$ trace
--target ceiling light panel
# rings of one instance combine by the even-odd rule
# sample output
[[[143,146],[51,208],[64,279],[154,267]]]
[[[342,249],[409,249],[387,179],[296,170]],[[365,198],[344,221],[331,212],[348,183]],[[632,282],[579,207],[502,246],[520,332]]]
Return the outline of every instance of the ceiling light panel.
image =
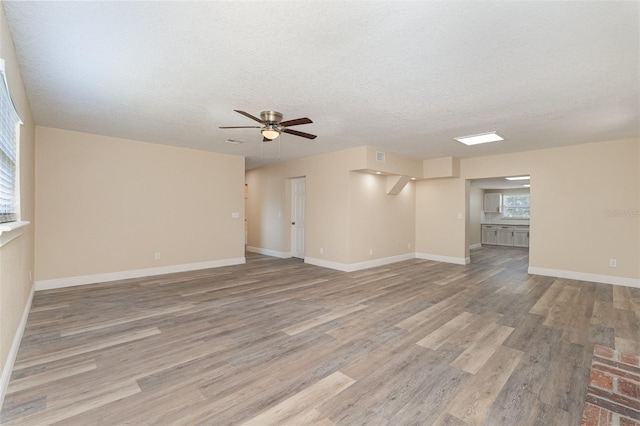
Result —
[[[504,179],[511,181],[526,180],[530,180],[530,176],[516,176],[514,177],[507,177]]]
[[[496,132],[491,132],[487,133],[480,134],[467,136],[457,137],[454,138],[455,140],[467,145],[473,145],[487,143],[496,142],[504,140],[503,136]]]

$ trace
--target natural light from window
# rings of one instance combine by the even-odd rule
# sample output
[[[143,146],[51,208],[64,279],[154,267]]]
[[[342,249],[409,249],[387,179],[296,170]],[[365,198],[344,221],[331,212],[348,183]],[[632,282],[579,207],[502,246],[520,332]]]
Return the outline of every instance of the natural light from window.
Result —
[[[530,194],[505,194],[503,197],[503,217],[513,219],[530,219]]]
[[[18,126],[21,122],[10,96],[4,66],[4,60],[0,59],[0,72],[2,79],[0,86],[0,223],[16,221],[18,218],[18,209],[16,192],[17,188],[17,136]]]

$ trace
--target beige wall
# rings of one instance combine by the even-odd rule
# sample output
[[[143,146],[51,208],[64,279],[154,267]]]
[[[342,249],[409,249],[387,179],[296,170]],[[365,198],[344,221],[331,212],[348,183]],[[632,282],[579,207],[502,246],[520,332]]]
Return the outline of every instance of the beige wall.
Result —
[[[36,189],[38,229],[36,237],[36,280],[48,280],[238,258],[244,257],[244,159],[239,157],[37,126],[36,131]],[[156,252],[161,253],[160,260],[153,259]],[[232,218],[233,211],[239,213],[239,218]]]
[[[484,189],[471,186],[469,188],[469,209],[468,207],[469,220],[467,228],[467,241],[469,246],[479,244],[481,243],[481,222],[484,199]]]
[[[369,261],[375,259],[386,258],[414,252],[415,238],[415,186],[413,182],[408,183],[398,195],[387,195],[387,181],[385,176],[365,173],[352,172],[350,176],[349,207],[349,251],[348,264]],[[372,249],[374,254],[369,254]]]
[[[416,253],[463,259],[466,255],[464,246],[466,242],[465,209],[465,202],[467,190],[467,184],[464,179],[456,178],[449,178],[420,181],[416,183]]]
[[[341,264],[349,264],[394,256],[413,252],[415,214],[414,185],[410,183],[396,196],[386,194],[386,177],[351,171],[366,167],[370,147],[360,147],[281,163],[246,172],[249,196],[247,200],[248,246],[270,253],[286,256],[290,254],[290,201],[289,178],[305,176],[306,180],[306,197],[305,256]],[[387,160],[396,167],[402,161],[387,153]],[[374,255],[369,255],[369,249],[374,249]]]
[[[531,266],[625,277],[640,278],[640,240],[636,239],[640,225],[639,216],[611,217],[604,213],[608,210],[628,210],[637,212],[640,207],[640,189],[635,178],[640,172],[637,153],[640,143],[638,139],[617,142],[589,144],[554,150],[551,156],[543,154],[536,158],[536,167],[532,175],[531,199],[532,205],[531,236],[534,249],[531,253]],[[609,267],[609,258],[617,258],[618,268]]]
[[[306,177],[305,255],[335,262],[348,263],[348,230],[349,218],[348,213],[350,174],[350,165],[366,154],[366,147],[352,149],[284,162],[246,172],[246,178],[249,194],[247,202],[248,210],[248,246],[276,252],[286,256],[291,252],[290,229],[291,216],[290,207],[290,178]],[[321,247],[325,253],[320,254]]]
[[[364,169],[397,175],[402,175],[412,177],[421,177],[423,172],[423,161],[419,159],[408,157],[392,152],[387,151],[376,147],[366,146],[366,167],[362,167],[355,163],[352,166],[352,170]],[[381,162],[377,161],[377,153],[382,151],[385,155],[385,161]]]
[[[32,284],[29,274],[34,268],[34,231],[35,227],[34,202],[34,124],[28,100],[26,96],[19,67],[14,50],[12,38],[9,32],[3,8],[0,4],[0,56],[4,59],[10,91],[17,108],[24,122],[20,130],[19,165],[21,219],[32,223],[22,229],[22,235],[0,248],[0,367],[4,373],[9,352],[31,292]]]
[[[640,202],[638,138],[479,158],[461,159],[461,175],[460,179],[445,179],[419,182],[416,189],[417,210],[416,237],[417,251],[437,255],[461,258],[468,256],[468,244],[465,240],[464,223],[455,219],[457,213],[467,208],[464,180],[500,176],[531,174],[531,220],[530,263],[531,267],[637,279],[640,275],[639,217],[632,214],[619,217],[607,216],[606,211],[638,211]],[[608,267],[610,257],[618,260],[617,268]]]

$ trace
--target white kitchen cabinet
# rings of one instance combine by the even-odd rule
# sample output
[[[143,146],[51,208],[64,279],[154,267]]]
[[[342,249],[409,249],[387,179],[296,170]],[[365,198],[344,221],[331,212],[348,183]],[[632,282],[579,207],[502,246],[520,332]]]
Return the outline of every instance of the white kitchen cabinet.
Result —
[[[493,225],[482,225],[482,231],[481,240],[482,244],[486,244],[497,245],[497,226]]]
[[[513,245],[520,247],[529,247],[529,228],[519,227],[514,227],[514,238]]]
[[[502,211],[502,193],[485,193],[484,196],[484,203],[483,207],[484,212],[494,212],[494,213]]]
[[[499,225],[497,231],[497,245],[514,246],[514,230],[513,226],[507,226]]]

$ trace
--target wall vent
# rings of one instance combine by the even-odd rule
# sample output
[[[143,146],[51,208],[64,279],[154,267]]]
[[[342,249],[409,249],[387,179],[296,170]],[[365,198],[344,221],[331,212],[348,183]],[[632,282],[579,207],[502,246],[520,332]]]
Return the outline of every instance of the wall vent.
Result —
[[[381,162],[385,162],[386,160],[386,156],[384,152],[376,151],[376,161]]]

